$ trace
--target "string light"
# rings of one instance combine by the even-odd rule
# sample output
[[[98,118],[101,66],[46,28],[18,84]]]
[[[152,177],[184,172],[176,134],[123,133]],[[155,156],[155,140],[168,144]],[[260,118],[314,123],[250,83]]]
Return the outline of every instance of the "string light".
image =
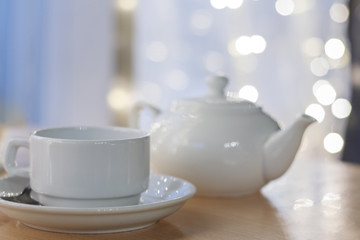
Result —
[[[331,107],[332,114],[336,117],[340,119],[346,118],[350,115],[352,108],[351,104],[348,100],[343,98],[338,98],[340,99],[335,100]]]
[[[236,46],[236,40],[238,39],[233,39],[229,41],[227,49],[229,54],[234,57],[236,57],[240,56],[240,53],[237,51]]]
[[[125,89],[118,87],[114,87],[114,88],[110,90],[107,96],[107,102],[110,107],[114,110],[119,111],[123,110],[129,107],[130,103],[129,93]]]
[[[331,69],[339,69],[345,67],[349,64],[351,60],[351,56],[349,52],[348,52],[345,47],[345,51],[343,55],[340,59],[333,59],[329,58],[329,62]]]
[[[349,17],[349,11],[348,7],[344,4],[340,3],[334,3],[331,7],[329,11],[330,16],[333,21],[339,23],[343,23],[347,21]]]
[[[248,36],[243,35],[236,39],[235,44],[235,48],[239,54],[244,55],[248,55],[252,53],[257,54],[263,53],[265,49],[267,44],[266,45],[266,41],[263,36],[258,35]]]
[[[137,4],[137,0],[117,0],[115,1],[114,2],[115,6],[118,10],[123,11],[132,11],[136,8]]]
[[[210,0],[210,3],[213,8],[218,9],[223,9],[227,7],[231,9],[237,9],[241,7],[243,3],[243,0]]]
[[[330,67],[328,61],[325,59],[321,57],[319,57],[314,59],[313,59],[310,64],[310,69],[312,73],[316,76],[321,77],[325,76],[328,72]]]
[[[293,0],[294,2],[294,14],[300,14],[304,13],[312,8],[313,8],[314,4],[315,4],[315,0]]]
[[[219,0],[210,0],[210,3],[213,8],[218,9],[224,9],[227,5],[227,1]]]
[[[331,39],[330,39],[326,42],[324,47],[326,55],[330,58],[333,59],[340,59],[344,54],[345,50],[345,46],[343,42],[339,39],[333,38]]]
[[[264,51],[266,47],[266,42],[264,38],[262,36],[258,35],[254,35],[250,37],[252,52],[256,54],[260,54],[260,53],[264,52]]]
[[[243,0],[227,0],[227,7],[231,9],[236,9],[241,7],[243,3]]]
[[[317,57],[321,55],[324,47],[324,42],[319,38],[314,37],[310,38],[307,38],[309,39],[305,40],[302,46],[302,48],[303,52],[309,56],[313,57]]]
[[[244,55],[248,55],[252,53],[251,42],[251,40],[249,36],[240,36],[236,41],[235,43],[236,49],[237,50],[239,54]]]
[[[213,23],[212,15],[208,12],[204,10],[198,10],[191,16],[190,23],[192,28],[195,33],[200,34],[206,33],[208,29],[210,29]]]
[[[259,94],[257,90],[254,86],[250,85],[246,85],[242,87],[239,92],[239,97],[247,100],[252,102],[256,102]]]
[[[281,15],[286,16],[290,15],[294,12],[295,6],[293,0],[277,0],[275,4],[275,8],[277,12]]]
[[[336,92],[332,85],[328,83],[319,84],[318,82],[317,87],[313,87],[314,91],[314,94],[316,98],[319,103],[326,106],[331,104],[335,101],[336,97]]]
[[[344,141],[340,134],[332,132],[332,133],[327,134],[323,141],[323,145],[326,151],[332,154],[337,153],[341,151],[344,145]]]
[[[317,81],[313,84],[312,89],[313,94],[316,95],[316,93],[319,87],[326,84],[330,84],[329,81],[322,79],[321,79]]]
[[[320,124],[324,119],[325,115],[325,111],[323,107],[321,105],[317,104],[311,104],[306,108],[305,113],[308,115],[314,117]]]
[[[216,46],[205,51],[197,52],[197,63],[202,64],[203,69],[210,72],[227,71],[236,76],[244,77],[249,79],[256,78],[262,70],[265,54],[259,55],[267,50],[276,51],[270,47],[272,36],[267,36],[265,32],[238,35],[227,42],[227,52],[223,52]],[[301,50],[304,55],[304,59],[309,63],[308,70],[314,77],[319,78],[333,77],[339,69],[348,65],[351,56],[342,37],[336,34],[331,37],[324,38],[323,32],[311,36],[307,35],[307,30],[299,35],[303,41],[301,45]],[[330,121],[324,121],[325,117],[330,118],[345,119],[350,115],[352,106],[346,98],[337,98],[337,95],[343,95],[343,88],[335,88],[335,81],[330,82],[322,79],[315,82],[312,87],[313,94],[317,101],[306,107],[305,113],[315,118],[318,122],[323,123],[325,129]],[[247,9],[251,4],[245,6],[243,0],[208,0],[208,9],[202,8],[192,12],[186,22],[191,23],[187,26],[193,35],[212,34],[218,23],[213,9],[226,9],[221,13],[233,12],[229,9],[239,9],[244,5]],[[305,13],[319,4],[315,0],[276,0],[274,4],[276,15],[289,16]],[[175,91],[182,91],[190,87],[191,80],[187,73],[179,68],[168,71],[161,83]],[[146,57],[152,62],[159,63],[169,60],[170,51],[165,41],[151,42],[145,50]],[[324,9],[329,18],[331,24],[335,24],[336,29],[343,27],[337,23],[345,23],[349,18],[349,10],[345,3],[334,3],[328,10]],[[341,151],[343,147],[343,139],[339,133],[330,133],[323,140],[324,149],[331,154]],[[238,92],[234,92],[235,97],[239,97],[254,102],[258,101],[259,95],[258,89],[252,85],[245,85]],[[159,100],[161,96],[160,86],[147,86],[142,88],[142,94],[146,95],[145,99],[154,102],[151,97]],[[242,26],[241,31],[246,32],[246,26]],[[171,50],[182,52],[174,47]],[[118,0],[122,2],[131,0]],[[189,55],[189,51],[183,51]],[[232,15],[231,20],[235,20]],[[153,94],[149,93],[155,90]]]

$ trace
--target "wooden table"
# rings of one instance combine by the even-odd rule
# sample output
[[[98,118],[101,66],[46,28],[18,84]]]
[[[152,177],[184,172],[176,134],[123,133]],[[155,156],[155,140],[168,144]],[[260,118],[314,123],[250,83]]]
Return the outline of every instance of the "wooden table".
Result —
[[[340,161],[320,158],[309,158],[299,157],[287,173],[282,177],[263,188],[261,192],[247,197],[224,199],[196,197],[188,201],[181,210],[146,229],[130,232],[111,234],[87,235],[53,233],[32,229],[0,213],[0,240],[35,239],[39,240],[92,239],[187,239],[295,239],[303,240],[314,239],[328,240],[332,239],[341,240],[350,240],[360,239],[360,165],[348,164]]]

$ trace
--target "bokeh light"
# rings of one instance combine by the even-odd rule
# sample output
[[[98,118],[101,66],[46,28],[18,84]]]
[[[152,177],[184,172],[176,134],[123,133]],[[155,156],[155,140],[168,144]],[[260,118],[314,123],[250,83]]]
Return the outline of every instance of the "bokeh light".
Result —
[[[330,39],[326,42],[324,47],[326,55],[330,58],[333,59],[339,59],[344,55],[345,51],[345,46],[343,42],[339,39],[333,38],[331,39]]]
[[[348,100],[343,98],[338,98],[340,99],[336,99],[331,106],[331,108],[332,114],[336,117],[340,119],[346,118],[350,115],[352,108],[351,104]]]
[[[321,57],[320,57],[312,60],[310,64],[310,69],[312,73],[316,76],[321,77],[325,76],[328,72],[330,67],[328,61],[325,59]]]
[[[325,111],[323,107],[319,104],[311,104],[306,108],[305,113],[306,114],[313,117],[320,123],[324,120],[325,115]]]
[[[335,101],[336,97],[336,92],[332,85],[328,82],[324,80],[318,80],[313,86],[313,92],[316,98],[319,103],[326,106],[331,104]]]
[[[231,9],[237,9],[241,7],[243,3],[243,0],[210,0],[210,3],[213,8],[218,9],[223,9],[227,7]]]
[[[242,87],[239,92],[239,97],[247,100],[252,102],[256,102],[258,98],[259,94],[257,89],[254,86],[250,85],[246,85]]]
[[[109,92],[107,96],[107,102],[110,107],[114,110],[120,111],[128,108],[130,104],[129,91],[124,89],[120,87],[113,87]]]
[[[252,35],[250,39],[252,47],[252,52],[256,54],[263,53],[266,47],[266,42],[264,38],[262,36],[258,35]]]
[[[251,38],[248,36],[241,36],[236,40],[235,44],[236,46],[236,50],[242,55],[247,55],[251,53],[252,53]]]
[[[231,9],[236,9],[241,7],[243,3],[243,0],[227,0],[227,7]],[[224,1],[226,0],[222,0]]]
[[[331,69],[339,69],[347,66],[351,61],[351,56],[350,52],[345,50],[344,55],[339,59],[334,59],[328,58]]]
[[[275,4],[275,8],[277,12],[281,15],[286,16],[290,15],[294,12],[295,6],[293,0],[277,0]]]
[[[341,151],[344,145],[344,141],[341,135],[337,133],[332,132],[332,133],[327,134],[323,141],[323,145],[326,151],[333,154]]]
[[[309,56],[313,57],[317,57],[321,55],[324,47],[324,42],[319,38],[314,37],[310,38],[307,38],[309,39],[305,40],[302,46],[302,48],[303,52]]]
[[[339,23],[343,23],[347,21],[349,17],[349,10],[347,6],[345,4],[341,3],[334,3],[331,7],[329,11],[330,16],[333,21]]]
[[[213,8],[218,9],[222,9],[226,7],[227,5],[227,1],[223,0],[210,0],[210,3]]]
[[[114,1],[114,2],[116,9],[120,10],[121,11],[131,11],[135,10],[135,9],[137,5],[137,0],[118,0]]]
[[[236,57],[240,56],[240,55],[236,48],[236,40],[238,39],[233,39],[229,41],[227,49],[229,54],[234,57]]]
[[[190,19],[190,24],[195,33],[199,33],[200,34],[205,32],[209,29],[210,29],[213,23],[212,15],[207,11],[203,10],[199,10],[194,13],[193,14]]]
[[[196,4],[179,15],[178,21],[168,26],[169,34],[156,38],[151,37],[149,43],[154,40],[144,52],[149,61],[160,62],[157,66],[171,64],[170,68],[163,72],[153,81],[171,91],[172,96],[182,99],[182,94],[190,93],[196,84],[191,73],[195,65],[206,72],[215,73],[221,72],[233,77],[230,88],[235,89],[232,96],[255,102],[267,99],[267,95],[259,95],[263,87],[272,92],[277,91],[265,84],[261,86],[256,83],[267,78],[273,70],[277,76],[274,81],[279,81],[292,86],[288,79],[290,75],[295,77],[290,81],[304,81],[304,86],[313,86],[313,95],[309,92],[298,97],[297,101],[302,101],[306,114],[311,116],[321,123],[319,130],[323,139],[326,134],[343,128],[335,128],[334,123],[346,126],[347,121],[338,119],[348,118],[352,110],[350,102],[346,99],[349,95],[348,87],[349,63],[351,51],[347,47],[346,24],[339,24],[349,22],[349,9],[344,1],[334,1],[330,3],[321,3],[315,0],[276,0],[272,2],[265,16],[261,16],[265,11],[256,12],[260,5],[265,3],[259,0],[210,0],[205,2],[205,6]],[[291,42],[285,47],[281,49],[276,59],[269,57],[277,48],[281,48],[284,41]],[[331,134],[324,143],[330,153],[338,151],[328,143],[332,139]],[[270,24],[279,30],[272,32],[267,30]],[[175,56],[177,50],[182,57],[179,62]],[[237,22],[223,29],[224,23]],[[291,62],[300,67],[295,69],[290,66]],[[267,25],[258,24],[264,21],[270,20]],[[294,90],[294,85],[286,94],[291,94]],[[309,146],[313,145],[311,137],[309,137]],[[285,18],[291,22],[282,23]],[[163,100],[167,97],[164,91]],[[269,105],[277,103],[269,101]],[[196,48],[193,44],[200,44]],[[219,37],[222,30],[224,34]],[[321,139],[319,144],[320,148],[322,143]],[[295,39],[295,45],[291,43]]]
[[[263,37],[259,35],[247,36],[243,35],[236,39],[235,44],[235,48],[239,54],[244,55],[248,55],[252,53],[257,54],[263,53],[266,48],[266,41]]]
[[[294,4],[294,9],[293,13],[296,14],[301,14],[306,12],[313,8],[316,0],[293,0]]]
[[[316,95],[316,93],[318,89],[321,85],[330,84],[329,81],[322,79],[321,79],[317,81],[313,84],[312,89],[313,94]]]

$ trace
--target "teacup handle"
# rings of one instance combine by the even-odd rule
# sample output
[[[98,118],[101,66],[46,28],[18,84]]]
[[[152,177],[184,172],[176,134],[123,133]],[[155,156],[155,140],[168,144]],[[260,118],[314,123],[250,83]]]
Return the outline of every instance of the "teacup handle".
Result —
[[[138,102],[132,107],[130,117],[130,127],[134,128],[138,128],[139,126],[139,124],[140,114],[142,110],[147,108],[148,109],[155,115],[155,117],[161,114],[161,110],[153,105],[145,102]]]
[[[10,140],[7,146],[5,156],[4,167],[8,174],[11,175],[21,176],[25,177],[29,177],[29,167],[18,167],[16,161],[16,156],[17,152],[20,147],[24,147],[29,149],[29,139],[25,138],[20,138],[16,139]]]

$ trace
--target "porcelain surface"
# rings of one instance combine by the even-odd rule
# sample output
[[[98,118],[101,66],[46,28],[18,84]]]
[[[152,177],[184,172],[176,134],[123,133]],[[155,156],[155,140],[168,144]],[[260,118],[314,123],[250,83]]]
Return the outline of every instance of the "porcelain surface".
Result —
[[[139,194],[147,189],[149,178],[149,134],[143,131],[135,129],[115,127],[63,127],[37,130],[29,138],[15,139],[9,142],[5,158],[5,168],[9,175],[29,175],[31,188],[35,191],[39,201],[45,205],[58,205],[79,207],[84,206],[88,207],[105,206],[113,206],[136,204],[139,199]],[[29,148],[30,158],[29,168],[18,168],[16,161],[16,154],[19,147]],[[84,205],[84,199],[90,200]]]
[[[140,203],[132,206],[110,207],[82,208],[53,207],[47,206],[36,206],[12,202],[0,199],[0,210],[10,217],[18,220],[24,224],[31,227],[43,230],[59,232],[76,233],[104,233],[128,231],[147,227],[155,223],[161,219],[173,213],[182,207],[185,202],[195,194],[196,189],[191,183],[181,179],[166,175],[152,174],[150,178],[149,188],[141,194]],[[1,184],[7,180],[0,179],[0,191],[9,190],[9,184]],[[6,189],[1,189],[2,186],[6,186]],[[22,180],[19,184],[23,184]]]
[[[240,196],[257,191],[269,181],[280,176],[287,170],[294,158],[301,141],[302,136],[307,126],[315,120],[311,117],[302,114],[289,128],[281,130],[277,122],[256,105],[246,100],[232,99],[227,98],[224,90],[228,82],[227,78],[215,76],[207,79],[207,83],[209,87],[207,95],[203,97],[179,100],[174,103],[169,111],[162,112],[154,106],[147,104],[139,103],[134,107],[132,121],[135,126],[142,108],[148,108],[158,115],[151,128],[151,166],[156,172],[177,176],[189,180],[197,187],[199,195],[228,197],[229,196]]]

